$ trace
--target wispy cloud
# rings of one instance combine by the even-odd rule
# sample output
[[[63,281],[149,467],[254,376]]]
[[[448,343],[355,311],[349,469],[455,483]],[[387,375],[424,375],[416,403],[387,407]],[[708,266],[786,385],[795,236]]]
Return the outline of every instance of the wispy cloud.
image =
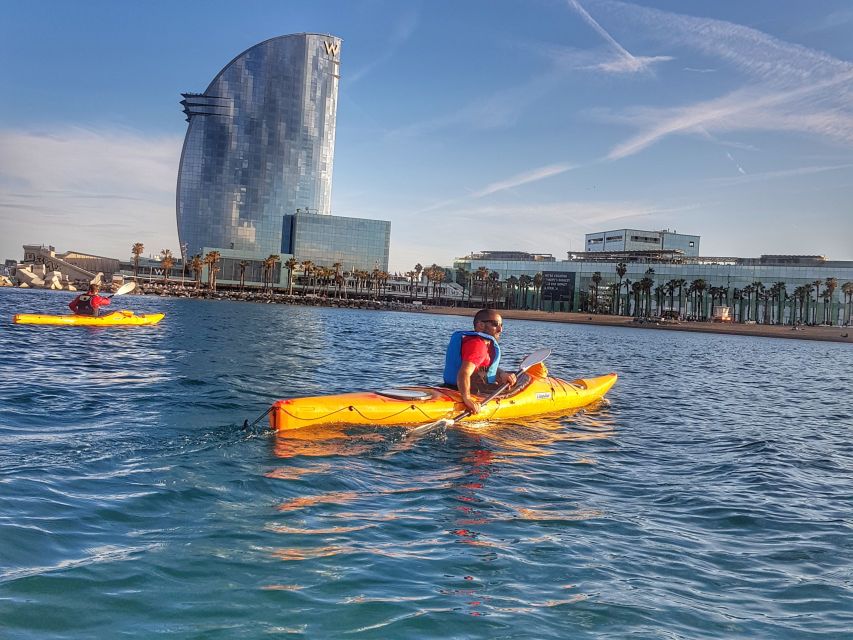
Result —
[[[488,130],[509,127],[516,123],[529,106],[537,103],[563,81],[563,74],[551,69],[519,85],[499,90],[490,95],[463,106],[453,112],[395,129],[387,134],[390,139],[404,139],[425,136],[440,130],[459,128],[474,130]]]
[[[466,196],[436,202],[416,212],[417,215],[440,209],[445,209],[452,206],[456,209],[460,203],[479,199],[543,180],[572,170],[576,166],[568,164],[556,164],[537,168],[520,173],[506,179],[491,183],[481,188],[473,190]]]
[[[156,253],[162,248],[174,248],[177,243],[174,198],[181,139],[176,137],[151,137],[129,130],[100,131],[76,127],[39,132],[0,131],[0,218],[5,232],[0,240],[0,250],[10,257],[20,254],[20,244],[26,242],[50,242],[61,245],[61,250],[75,249],[111,255],[120,247],[139,241]]]
[[[843,170],[853,169],[853,163],[831,165],[798,167],[790,169],[751,174],[734,177],[708,179],[707,183],[717,185],[734,185],[789,178]]]
[[[607,45],[610,51],[616,56],[612,59],[601,62],[594,66],[603,71],[613,73],[634,73],[646,71],[655,63],[668,61],[674,59],[669,56],[660,56],[646,57],[633,55],[613,38],[581,5],[577,0],[567,0],[568,5],[579,14],[582,19],[600,35]]]
[[[613,160],[637,153],[667,136],[744,130],[785,131],[815,135],[846,145],[853,145],[853,65],[818,51],[783,41],[748,27],[714,19],[686,16],[609,0],[591,0],[600,11],[609,11],[615,19],[642,30],[644,36],[656,38],[669,47],[684,47],[734,67],[745,76],[744,86],[718,98],[678,107],[635,109],[619,114],[624,121],[629,121],[639,132],[612,148],[606,158]]]
[[[742,175],[746,175],[746,172],[730,152],[726,152],[727,157],[735,166],[738,172]]]
[[[382,50],[383,54],[374,59],[344,78],[345,83],[349,86],[355,85],[383,64],[394,57],[401,46],[405,44],[416,30],[419,22],[419,14],[413,9],[408,9],[399,16],[389,33],[387,41]]]
[[[473,193],[471,197],[479,198],[548,178],[567,172],[576,167],[568,164],[557,164],[531,170],[517,175],[505,180],[493,183]]]

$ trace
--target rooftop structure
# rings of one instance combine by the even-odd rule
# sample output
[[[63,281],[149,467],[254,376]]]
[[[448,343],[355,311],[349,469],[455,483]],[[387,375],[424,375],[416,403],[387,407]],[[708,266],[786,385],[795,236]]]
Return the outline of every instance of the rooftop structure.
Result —
[[[618,229],[620,230],[607,231],[585,234],[585,252],[590,253],[664,251],[679,252],[684,255],[698,256],[700,236],[681,234],[668,230],[652,231],[630,229]]]

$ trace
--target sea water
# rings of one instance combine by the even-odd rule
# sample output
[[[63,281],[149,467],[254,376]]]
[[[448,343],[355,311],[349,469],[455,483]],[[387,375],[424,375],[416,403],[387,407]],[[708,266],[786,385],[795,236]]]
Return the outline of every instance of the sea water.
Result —
[[[0,289],[0,638],[344,638],[852,638],[853,625],[853,348],[843,344],[506,320],[502,348],[510,365],[541,345],[553,348],[549,370],[565,379],[617,371],[621,377],[604,401],[580,411],[506,423],[457,427],[410,439],[402,428],[324,427],[276,436],[262,429],[242,430],[278,398],[439,382],[447,337],[470,320],[452,316],[129,296],[114,299],[113,306],[167,314],[156,327],[94,328],[13,326],[10,317],[17,312],[62,313],[72,294]]]

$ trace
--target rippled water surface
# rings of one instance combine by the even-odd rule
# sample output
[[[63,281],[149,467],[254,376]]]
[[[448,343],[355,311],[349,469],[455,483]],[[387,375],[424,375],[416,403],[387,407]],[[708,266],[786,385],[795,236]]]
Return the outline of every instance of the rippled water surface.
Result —
[[[507,320],[503,349],[512,364],[538,346],[552,346],[551,373],[567,378],[617,371],[621,378],[604,403],[568,415],[435,432],[419,439],[404,438],[402,428],[305,428],[285,437],[241,431],[277,398],[439,381],[445,341],[454,328],[467,328],[468,319],[446,316],[133,297],[114,300],[138,312],[165,311],[160,326],[104,329],[12,326],[14,312],[62,312],[71,294],[0,289],[0,638],[94,637],[261,638],[291,635],[318,638],[853,638],[853,352],[849,345]]]

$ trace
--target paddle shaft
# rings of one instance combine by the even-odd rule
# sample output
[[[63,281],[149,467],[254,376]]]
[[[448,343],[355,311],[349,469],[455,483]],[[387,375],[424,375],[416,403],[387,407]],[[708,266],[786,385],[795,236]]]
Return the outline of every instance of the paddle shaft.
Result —
[[[489,402],[496,398],[510,386],[508,382],[506,382],[500,386],[500,387],[487,397],[480,403],[481,409]],[[466,410],[450,420],[452,424],[473,414],[470,410]],[[526,370],[519,370],[515,373],[516,377],[521,375]]]

